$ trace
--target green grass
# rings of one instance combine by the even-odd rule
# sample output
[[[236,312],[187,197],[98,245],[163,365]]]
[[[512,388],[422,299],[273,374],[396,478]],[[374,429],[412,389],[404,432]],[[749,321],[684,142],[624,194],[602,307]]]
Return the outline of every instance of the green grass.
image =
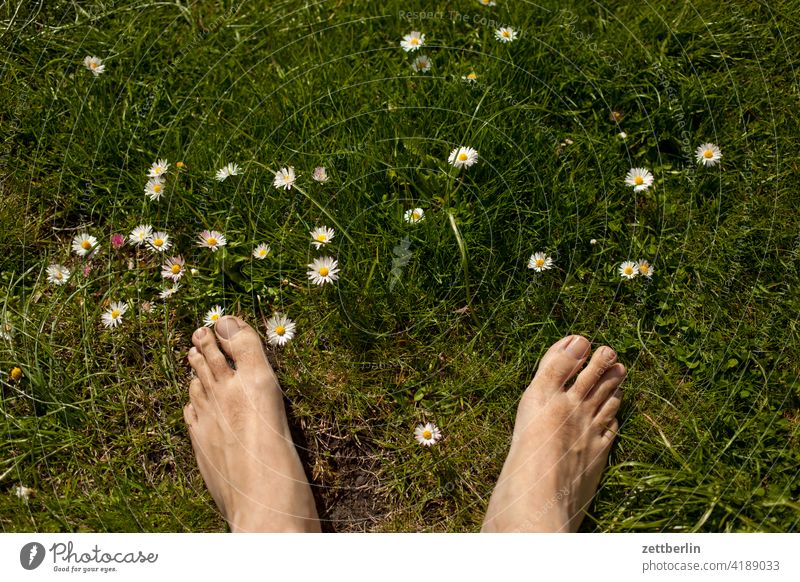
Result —
[[[613,346],[628,369],[620,434],[585,531],[797,531],[800,518],[798,341],[800,222],[798,212],[797,1],[731,8],[709,0],[668,3],[615,2],[609,9],[588,2],[499,2],[493,9],[469,0],[436,3],[440,16],[413,21],[404,15],[432,2],[315,2],[141,2],[9,2],[1,8],[3,54],[0,93],[2,191],[0,253],[2,309],[15,334],[0,346],[3,375],[0,426],[0,525],[3,531],[223,531],[225,527],[196,469],[180,410],[187,399],[189,335],[214,303],[259,325],[278,308],[299,323],[296,340],[271,355],[292,410],[292,423],[331,530],[475,531],[510,443],[515,404],[546,347],[568,332]],[[168,303],[153,298],[161,287],[158,262],[148,253],[111,249],[110,234],[127,233],[142,221],[167,230],[191,265],[199,270]],[[322,223],[337,229],[330,249],[343,268],[336,286],[310,287],[304,267],[315,255],[307,231]],[[157,204],[143,198],[144,173],[157,156],[186,163],[187,171],[170,174],[168,195]],[[397,42],[410,30],[425,31],[433,70],[415,74]],[[103,249],[86,277],[68,242],[82,228],[99,237]],[[477,148],[482,162],[459,175],[445,163],[450,149],[462,144]],[[648,258],[656,268],[654,279],[623,281],[615,271],[622,260]],[[424,418],[438,423],[446,438],[430,451],[416,445],[411,431]],[[105,301],[133,301],[123,325],[110,333],[99,324]],[[632,166],[648,166],[656,176],[655,188],[635,195],[621,180]],[[717,142],[725,154],[720,168],[697,167],[690,155],[704,141]],[[214,255],[193,246],[203,228],[224,230],[230,245]],[[49,262],[65,263],[77,273],[65,287],[48,286],[44,271]],[[284,164],[296,167],[299,187],[286,192],[272,188],[272,173]],[[537,249],[554,253],[557,268],[537,276],[525,264]],[[514,44],[499,44],[486,18],[516,27],[523,35]],[[218,184],[212,173],[228,161],[241,164],[244,174]],[[80,64],[87,53],[106,59],[107,72],[95,78]],[[396,278],[392,261],[404,236],[412,256]],[[401,220],[405,208],[424,207],[426,220],[412,228]],[[274,248],[269,260],[256,263],[249,253],[262,240]],[[309,179],[314,166],[327,165],[331,181],[322,186]],[[37,491],[27,502],[13,495],[20,483]],[[25,373],[19,383],[8,380],[14,365]],[[475,86],[460,81],[471,70],[479,76]]]

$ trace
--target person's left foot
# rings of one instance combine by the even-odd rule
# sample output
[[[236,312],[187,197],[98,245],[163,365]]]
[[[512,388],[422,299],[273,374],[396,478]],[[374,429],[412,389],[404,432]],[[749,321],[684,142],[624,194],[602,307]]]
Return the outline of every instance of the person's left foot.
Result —
[[[260,337],[254,329],[238,318],[225,316],[216,323],[215,332],[205,327],[197,329],[192,337],[194,346],[189,353],[189,361],[197,376],[189,386],[190,403],[184,408],[184,418],[187,424],[200,471],[211,494],[233,531],[320,532],[320,526],[312,493],[291,437],[278,381],[264,353]],[[216,340],[235,364],[235,369],[230,367]]]

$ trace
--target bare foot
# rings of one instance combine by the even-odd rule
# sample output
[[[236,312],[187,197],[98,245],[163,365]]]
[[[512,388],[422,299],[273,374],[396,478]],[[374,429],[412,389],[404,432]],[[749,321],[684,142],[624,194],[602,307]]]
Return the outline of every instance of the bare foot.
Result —
[[[197,376],[189,385],[190,402],[183,410],[201,473],[212,496],[233,531],[306,531],[319,532],[320,527],[312,493],[291,437],[278,381],[265,356],[260,338],[256,331],[239,318],[225,316],[216,323],[215,331],[201,327],[191,336],[194,346],[189,353],[189,361]],[[235,364],[236,370],[230,367],[216,340]]]
[[[591,346],[589,341],[581,336],[568,336],[555,343],[546,353],[532,382],[523,395],[518,410],[511,448],[489,503],[482,532],[576,532],[595,493],[618,426],[616,418],[621,399],[620,385],[626,374],[624,366],[616,362],[616,353],[607,346],[599,347],[571,386],[565,386],[585,362]]]

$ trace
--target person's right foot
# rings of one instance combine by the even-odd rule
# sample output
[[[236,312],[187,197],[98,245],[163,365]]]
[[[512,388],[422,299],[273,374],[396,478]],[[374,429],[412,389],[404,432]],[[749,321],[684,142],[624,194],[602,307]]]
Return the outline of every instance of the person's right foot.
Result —
[[[586,368],[581,371],[572,386],[565,386],[585,362],[591,343],[581,336],[569,336],[555,343],[544,356],[535,377],[523,395],[518,410],[511,448],[489,503],[482,532],[576,532],[594,495],[618,426],[616,418],[621,399],[620,385],[626,374],[624,366],[616,362],[616,353],[606,345],[597,349]]]
[[[320,532],[320,527],[312,493],[291,437],[278,381],[264,353],[261,340],[256,331],[239,318],[225,316],[216,323],[215,330],[200,327],[192,336],[194,346],[189,352],[189,361],[197,376],[189,385],[190,403],[183,409],[200,471],[211,494],[233,531]],[[218,338],[224,352],[235,362],[235,369],[230,366],[218,344]]]

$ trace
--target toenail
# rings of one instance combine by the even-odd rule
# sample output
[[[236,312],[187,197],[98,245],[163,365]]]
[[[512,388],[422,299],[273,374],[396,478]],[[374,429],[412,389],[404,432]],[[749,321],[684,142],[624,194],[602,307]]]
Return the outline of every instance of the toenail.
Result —
[[[188,356],[191,356],[197,353],[198,351],[195,346],[191,347],[188,353]]]
[[[611,362],[616,356],[614,350],[607,346],[603,346],[603,356],[607,361]]]
[[[578,359],[583,358],[587,353],[591,346],[590,342],[583,337],[582,336],[576,335],[567,343],[566,348],[569,354]]]
[[[228,340],[238,333],[241,329],[239,322],[235,317],[227,316],[218,321],[215,327],[215,331],[220,338]]]
[[[201,327],[203,328],[199,328],[195,333],[197,337],[204,337],[208,330],[206,327]]]

